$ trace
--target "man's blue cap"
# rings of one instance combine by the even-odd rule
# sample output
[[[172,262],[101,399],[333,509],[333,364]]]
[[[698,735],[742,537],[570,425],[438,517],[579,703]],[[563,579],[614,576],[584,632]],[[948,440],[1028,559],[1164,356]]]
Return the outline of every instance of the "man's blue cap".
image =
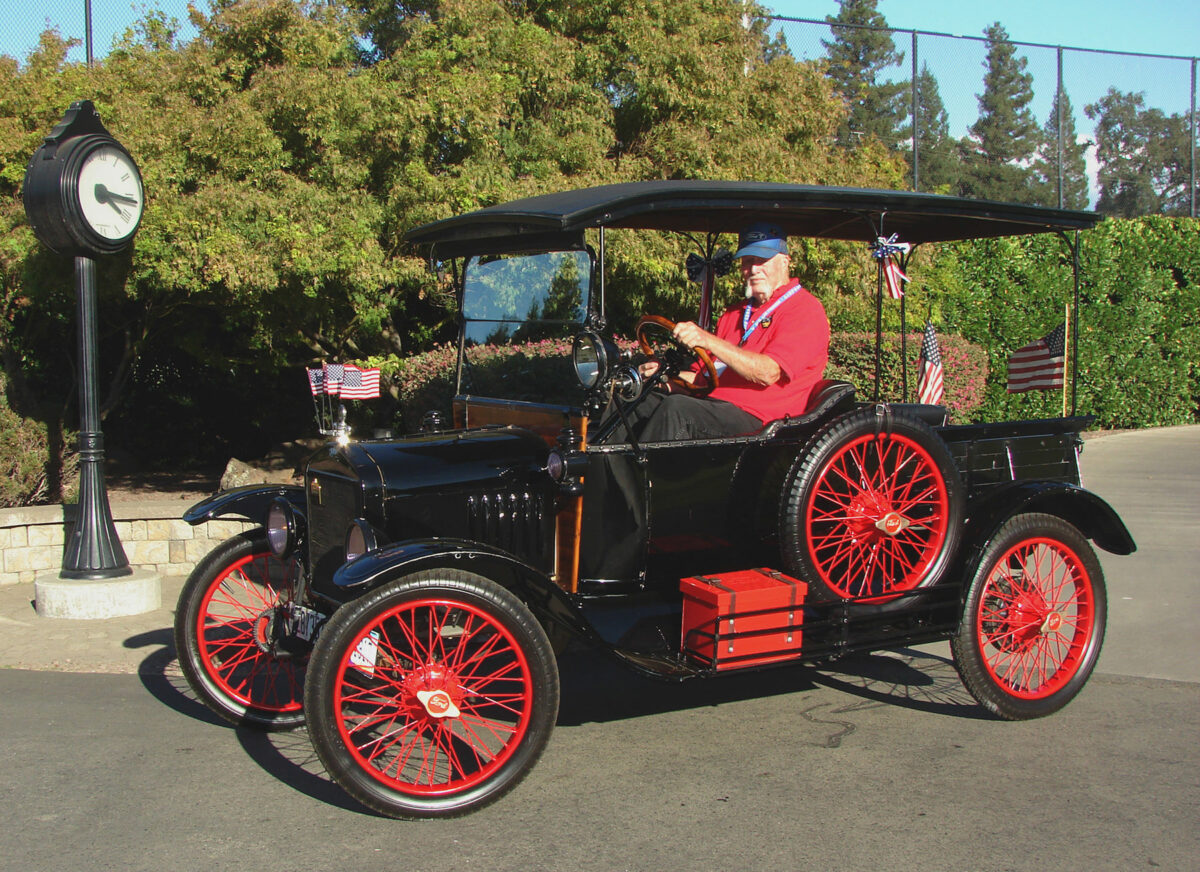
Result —
[[[767,223],[755,223],[742,230],[739,236],[739,247],[733,256],[735,259],[747,256],[759,257],[767,259],[779,254],[787,254],[786,236],[779,226]]]

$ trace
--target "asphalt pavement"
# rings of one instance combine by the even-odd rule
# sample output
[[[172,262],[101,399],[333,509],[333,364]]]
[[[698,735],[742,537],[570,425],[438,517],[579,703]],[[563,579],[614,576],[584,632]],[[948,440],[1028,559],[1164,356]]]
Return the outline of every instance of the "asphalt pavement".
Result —
[[[1140,547],[1131,557],[1100,554],[1110,590],[1108,635],[1096,674],[1075,701],[1052,717],[1015,724],[989,719],[961,686],[944,644],[847,658],[827,668],[797,667],[675,686],[646,681],[581,653],[562,662],[563,700],[559,721],[543,759],[512,795],[466,818],[413,824],[384,819],[364,810],[329,782],[303,731],[269,734],[225,726],[197,703],[178,672],[171,641],[172,612],[181,579],[165,581],[161,611],[91,622],[41,618],[33,611],[31,584],[0,588],[0,795],[5,807],[0,870],[300,870],[332,867],[419,870],[645,870],[719,868],[755,870],[1064,870],[1194,869],[1200,853],[1200,691],[1197,495],[1200,491],[1200,426],[1106,435],[1086,441],[1082,462],[1086,485],[1118,509]]]

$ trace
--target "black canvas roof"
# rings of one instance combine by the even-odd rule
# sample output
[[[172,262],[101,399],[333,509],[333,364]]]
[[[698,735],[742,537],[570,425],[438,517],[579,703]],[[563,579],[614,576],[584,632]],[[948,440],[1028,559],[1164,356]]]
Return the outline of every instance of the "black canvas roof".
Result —
[[[1097,213],[897,191],[752,182],[688,181],[656,181],[615,184],[548,194],[498,205],[417,227],[405,239],[417,245],[436,245],[443,256],[462,254],[483,243],[487,248],[545,243],[546,248],[580,239],[585,229],[602,226],[696,232],[735,232],[752,221],[768,220],[781,226],[789,236],[867,241],[896,233],[898,241],[910,244],[1084,229],[1101,220]]]

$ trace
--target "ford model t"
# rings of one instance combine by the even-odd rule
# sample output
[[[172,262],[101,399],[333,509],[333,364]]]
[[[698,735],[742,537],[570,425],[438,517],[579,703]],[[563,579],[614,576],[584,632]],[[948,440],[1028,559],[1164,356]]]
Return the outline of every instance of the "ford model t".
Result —
[[[1104,501],[1079,486],[1080,418],[949,425],[942,406],[873,401],[871,386],[822,381],[806,405],[741,436],[644,443],[616,424],[664,380],[692,363],[691,351],[671,346],[669,321],[644,318],[637,330],[640,348],[663,363],[648,381],[605,330],[605,283],[606,230],[622,228],[678,234],[697,244],[709,294],[716,241],[753,221],[769,219],[791,236],[872,242],[894,233],[910,244],[1043,232],[1067,233],[1093,225],[1093,214],[903,193],[769,184],[660,182],[615,185],[537,197],[481,210],[415,229],[408,239],[453,269],[461,310],[453,420],[430,414],[417,433],[359,442],[344,428],[306,464],[302,485],[239,488],[205,499],[184,516],[195,525],[220,516],[241,516],[263,526],[224,543],[198,565],[181,593],[175,631],[181,665],[197,695],[229,721],[271,729],[306,725],[317,753],[338,784],[371,809],[399,817],[451,815],[489,803],[517,784],[540,756],[555,724],[560,692],[555,650],[575,639],[643,674],[673,681],[833,658],[852,652],[948,639],[962,681],[982,706],[1000,718],[1023,719],[1054,713],[1079,693],[1097,661],[1105,629],[1106,586],[1090,542],[1120,555],[1136,547],[1123,523]],[[560,341],[562,350],[488,377],[479,351],[533,341]]]

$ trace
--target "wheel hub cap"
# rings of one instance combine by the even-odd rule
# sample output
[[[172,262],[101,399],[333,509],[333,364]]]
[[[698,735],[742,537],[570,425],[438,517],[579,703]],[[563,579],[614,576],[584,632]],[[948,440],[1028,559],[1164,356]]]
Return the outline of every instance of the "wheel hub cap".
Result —
[[[1061,629],[1063,622],[1063,618],[1060,612],[1054,611],[1046,615],[1040,629],[1043,635],[1057,632]]]
[[[449,694],[443,690],[423,690],[417,692],[416,696],[424,707],[427,714],[432,718],[455,718],[460,715],[460,711]]]

